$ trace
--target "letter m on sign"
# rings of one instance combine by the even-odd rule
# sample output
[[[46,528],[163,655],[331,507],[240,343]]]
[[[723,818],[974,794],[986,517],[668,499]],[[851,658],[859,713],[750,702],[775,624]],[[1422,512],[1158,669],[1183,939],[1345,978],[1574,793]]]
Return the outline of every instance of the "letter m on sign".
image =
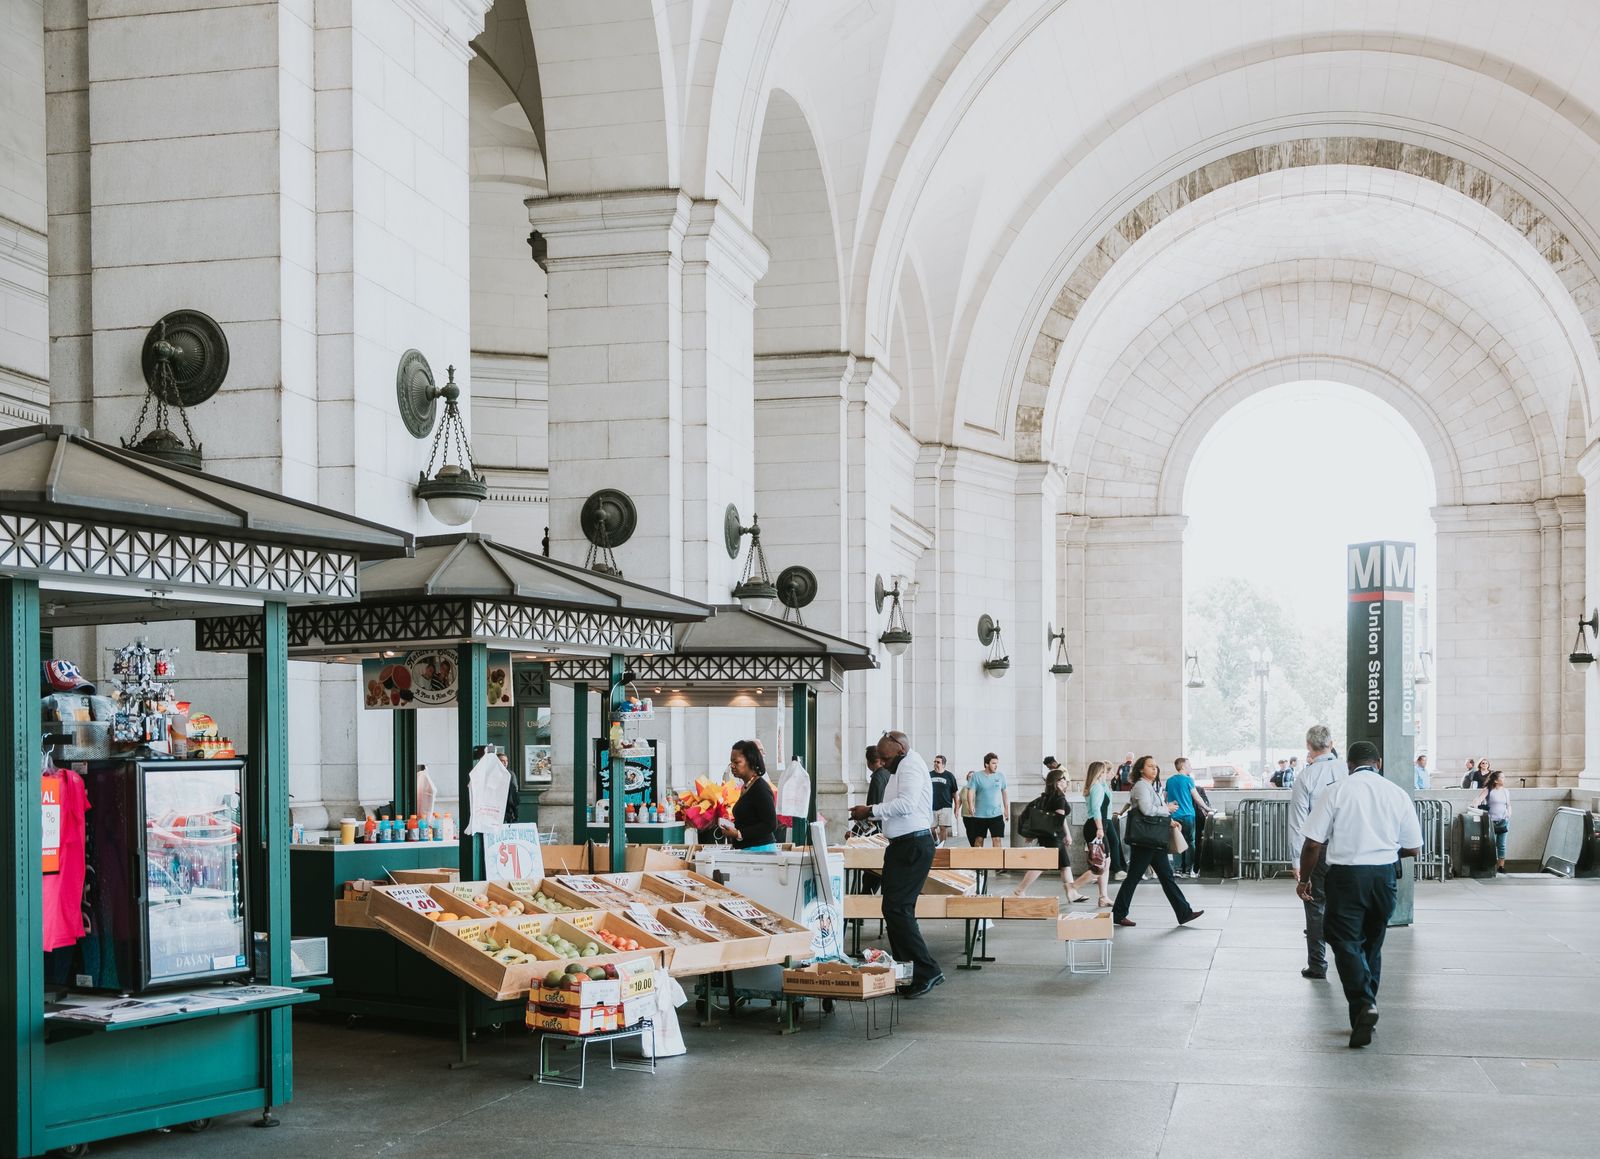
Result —
[[[1381,568],[1384,558],[1384,544],[1374,543],[1350,546],[1348,550],[1348,590],[1352,592],[1374,590],[1380,587]]]
[[[1384,544],[1384,588],[1389,590],[1408,591],[1415,591],[1415,547],[1409,544]]]

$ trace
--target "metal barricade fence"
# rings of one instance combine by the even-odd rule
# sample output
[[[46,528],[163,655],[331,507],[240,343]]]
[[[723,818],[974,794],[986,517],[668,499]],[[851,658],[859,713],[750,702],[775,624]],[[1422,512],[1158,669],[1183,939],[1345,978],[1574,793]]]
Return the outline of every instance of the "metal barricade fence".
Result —
[[[1248,798],[1239,802],[1237,816],[1238,871],[1240,878],[1262,879],[1288,872],[1292,866],[1289,829],[1289,797],[1279,799]]]
[[[1453,808],[1451,803],[1443,799],[1418,797],[1414,801],[1423,839],[1421,853],[1416,862],[1415,879],[1443,881],[1449,877],[1451,868],[1450,845]]]

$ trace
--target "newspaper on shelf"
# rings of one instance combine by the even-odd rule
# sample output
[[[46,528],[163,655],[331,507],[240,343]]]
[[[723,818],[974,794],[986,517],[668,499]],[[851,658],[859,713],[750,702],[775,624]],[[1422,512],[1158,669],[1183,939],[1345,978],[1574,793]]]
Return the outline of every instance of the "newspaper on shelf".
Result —
[[[107,1025],[138,1021],[170,1015],[195,1013],[210,1010],[222,1010],[265,1000],[296,995],[301,992],[297,988],[262,985],[205,987],[189,992],[165,993],[143,997],[74,994],[45,1012],[46,1019]]]

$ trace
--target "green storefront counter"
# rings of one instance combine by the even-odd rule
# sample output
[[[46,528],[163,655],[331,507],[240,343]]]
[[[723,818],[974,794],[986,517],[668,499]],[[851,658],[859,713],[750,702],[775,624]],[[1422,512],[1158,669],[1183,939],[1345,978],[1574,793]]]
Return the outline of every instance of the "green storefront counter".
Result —
[[[311,993],[243,1005],[106,1026],[46,1020],[42,1083],[37,1087],[44,1150],[184,1124],[270,1105],[269,1086],[273,1068],[282,1068],[281,1102],[288,1102],[289,1006],[317,1000]],[[269,1036],[274,1019],[279,1022],[281,1052],[273,1051]]]
[[[686,837],[686,825],[682,822],[648,823],[625,823],[627,843],[631,845],[647,844],[660,845],[683,845]],[[597,844],[608,845],[610,838],[609,825],[590,822],[587,827],[587,838]]]
[[[455,1025],[459,1019],[462,982],[382,930],[335,926],[333,902],[341,897],[344,882],[365,878],[381,882],[391,870],[456,867],[459,852],[455,843],[423,842],[369,845],[303,845],[290,847],[291,927],[295,935],[328,937],[330,984],[319,990],[319,1009],[338,1014],[381,1017]],[[469,1028],[479,1029],[524,1019],[524,1002],[498,1003],[469,989],[467,1007]]]

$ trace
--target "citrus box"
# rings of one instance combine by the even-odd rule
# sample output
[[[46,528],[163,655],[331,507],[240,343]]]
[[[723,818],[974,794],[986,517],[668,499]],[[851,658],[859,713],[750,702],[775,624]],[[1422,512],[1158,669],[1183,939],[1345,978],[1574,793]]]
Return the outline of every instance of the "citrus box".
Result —
[[[858,967],[836,962],[826,962],[783,971],[782,988],[784,993],[838,998],[848,1000],[862,1000],[893,993],[896,983],[893,966],[866,966]]]
[[[583,975],[580,981],[563,982],[560,986],[551,987],[546,980],[542,980],[537,989],[537,1002],[544,1006],[584,1008],[620,1004],[622,997],[620,980],[612,978],[594,979]]]
[[[532,1029],[578,1035],[602,1033],[620,1028],[621,1007],[616,1005],[586,1008],[550,1007],[530,1002],[525,1015],[525,1024]]]

